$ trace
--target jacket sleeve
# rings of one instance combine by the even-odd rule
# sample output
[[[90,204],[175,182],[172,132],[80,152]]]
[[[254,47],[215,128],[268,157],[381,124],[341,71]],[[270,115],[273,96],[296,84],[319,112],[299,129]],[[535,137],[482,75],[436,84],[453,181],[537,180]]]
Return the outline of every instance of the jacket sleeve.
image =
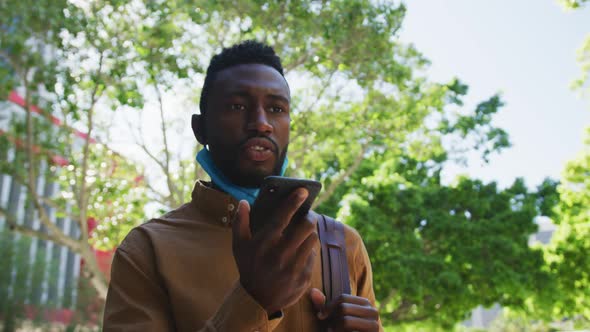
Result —
[[[371,264],[368,253],[360,236],[356,230],[352,230],[353,237],[355,241],[354,250],[354,263],[350,272],[352,277],[356,279],[356,292],[357,296],[365,298],[369,300],[373,307],[377,308],[373,285],[373,277]],[[379,320],[379,330],[382,332],[384,331],[381,320]]]
[[[151,246],[147,246],[143,243],[137,243],[138,237],[131,233],[117,250],[113,259],[111,271],[111,278],[107,295],[103,320],[103,329],[107,332],[114,331],[138,332],[157,331],[176,331],[175,321],[167,292],[159,279],[158,274],[151,259]],[[233,287],[228,292],[223,302],[216,312],[197,332],[248,331],[257,331],[264,332],[271,331],[280,323],[281,318],[269,320],[266,312],[243,288],[237,280]],[[141,242],[148,241],[144,237],[140,236]]]

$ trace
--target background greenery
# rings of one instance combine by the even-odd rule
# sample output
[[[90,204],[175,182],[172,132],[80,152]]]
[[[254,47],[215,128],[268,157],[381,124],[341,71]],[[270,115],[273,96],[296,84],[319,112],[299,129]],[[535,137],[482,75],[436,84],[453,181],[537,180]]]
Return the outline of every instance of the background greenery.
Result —
[[[3,19],[0,28],[0,96],[5,99],[15,87],[25,99],[26,116],[12,119],[10,131],[0,137],[0,148],[18,150],[13,160],[1,159],[2,171],[22,183],[48,234],[24,227],[5,209],[0,210],[14,231],[56,242],[81,255],[86,262],[84,275],[102,298],[105,294],[107,282],[97,266],[92,248],[113,249],[132,227],[146,220],[154,211],[170,209],[187,200],[194,180],[204,175],[192,159],[198,147],[186,130],[189,116],[196,111],[204,71],[211,55],[239,40],[254,38],[272,44],[280,55],[293,90],[293,128],[288,175],[319,179],[325,184],[316,206],[318,211],[331,214],[360,230],[373,263],[376,294],[382,319],[390,328],[398,330],[450,330],[467,318],[473,307],[498,303],[511,311],[504,326],[568,319],[585,324],[590,318],[590,230],[590,139],[578,158],[567,164],[561,182],[549,179],[537,188],[527,188],[521,179],[506,188],[461,176],[449,185],[441,182],[441,170],[450,163],[460,162],[476,151],[484,162],[490,155],[511,147],[508,133],[494,125],[494,116],[503,109],[502,94],[491,95],[472,109],[465,109],[462,100],[470,90],[458,77],[448,82],[433,82],[424,74],[429,62],[417,49],[394,38],[403,23],[405,5],[396,1],[343,0],[321,1],[130,1],[0,0]],[[62,233],[43,212],[44,203],[79,223],[81,236],[74,238]],[[536,218],[547,217],[559,226],[549,246],[530,246],[527,239],[537,231]],[[63,190],[54,198],[39,197],[34,179],[40,172],[60,183]],[[585,89],[589,71],[589,40],[579,53],[584,72],[575,87]],[[56,155],[68,156],[68,166],[41,168]],[[112,146],[124,139],[135,141],[137,148],[117,151]],[[88,232],[87,218],[92,217],[99,221],[98,228]],[[61,126],[48,125],[51,115],[61,119]],[[32,116],[32,105],[41,105],[41,116]],[[584,5],[584,1],[563,1],[572,8]],[[145,119],[157,124],[154,130],[146,130]],[[87,135],[81,138],[73,133],[74,127]]]

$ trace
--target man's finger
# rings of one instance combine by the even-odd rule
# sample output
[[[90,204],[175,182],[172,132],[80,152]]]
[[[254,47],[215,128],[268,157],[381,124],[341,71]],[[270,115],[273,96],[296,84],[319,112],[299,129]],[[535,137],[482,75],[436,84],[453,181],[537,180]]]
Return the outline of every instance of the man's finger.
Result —
[[[310,298],[312,302],[313,306],[318,313],[318,318],[320,313],[324,310],[326,297],[325,296],[320,290],[316,288],[312,288],[309,294]]]
[[[298,248],[295,248],[296,253],[293,262],[293,266],[296,271],[304,271],[306,266],[308,265],[309,258],[314,250],[318,245],[319,239],[317,233],[312,232],[304,241]]]
[[[308,196],[308,191],[304,188],[298,188],[291,193],[288,197],[277,209],[276,215],[272,217],[273,222],[267,225],[263,231],[265,233],[271,233],[263,235],[266,238],[275,238],[281,235],[286,227],[288,226],[292,218]]]
[[[317,218],[315,213],[308,213],[307,215],[295,221],[295,220],[285,229],[283,233],[283,237],[289,241],[294,241],[295,247],[299,247],[304,240],[308,237],[310,233],[317,231]]]
[[[379,324],[376,320],[368,319],[363,318],[354,316],[343,316],[339,324],[343,331],[379,331]]]
[[[250,207],[248,202],[244,200],[241,200],[238,205],[238,208],[232,224],[233,242],[235,247],[240,243],[245,241],[249,241],[252,237],[250,227],[250,222],[249,217],[250,211]]]
[[[340,306],[340,311],[342,316],[351,316],[368,319],[373,320],[378,319],[379,315],[377,309],[371,306],[360,305],[356,304],[348,303],[342,303]]]
[[[301,248],[304,244],[306,242],[310,241],[310,237],[315,237],[317,240],[317,220],[314,214],[309,213],[307,216],[296,221],[289,225],[285,231],[281,240],[280,247],[284,260],[288,261],[292,260],[294,256],[300,256]]]
[[[341,303],[348,303],[360,305],[365,306],[371,306],[371,304],[369,300],[365,298],[348,294],[342,294],[331,304],[337,305]]]
[[[330,303],[327,303],[323,312],[322,315],[323,318],[320,317],[320,319],[324,319],[330,317],[336,312],[343,309],[347,304],[362,306],[372,306],[370,302],[365,298],[351,295],[347,294],[341,294],[339,297]]]

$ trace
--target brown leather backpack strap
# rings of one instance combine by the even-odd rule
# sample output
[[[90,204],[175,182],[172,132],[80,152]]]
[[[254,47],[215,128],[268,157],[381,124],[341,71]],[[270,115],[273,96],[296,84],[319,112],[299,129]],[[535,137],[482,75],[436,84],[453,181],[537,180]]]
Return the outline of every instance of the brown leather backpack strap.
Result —
[[[318,225],[318,234],[320,239],[321,247],[322,275],[324,293],[329,303],[334,300],[342,294],[351,294],[348,264],[347,260],[344,228],[343,224],[325,215],[321,215]]]

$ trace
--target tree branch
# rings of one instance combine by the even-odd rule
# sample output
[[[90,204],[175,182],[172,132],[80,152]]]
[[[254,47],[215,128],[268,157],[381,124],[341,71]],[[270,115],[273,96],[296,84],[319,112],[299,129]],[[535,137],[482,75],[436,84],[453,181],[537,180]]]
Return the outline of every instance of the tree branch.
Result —
[[[169,194],[165,195],[151,186],[148,181],[148,188],[157,195],[161,197],[160,202],[164,205],[176,206],[174,196],[173,198],[174,192],[170,188],[170,184],[171,178],[167,168],[166,164],[162,162],[159,158],[152,153],[145,143],[143,136],[143,131],[141,125],[138,128],[139,133],[139,137],[134,137],[135,142],[146,154],[151,160],[155,162],[157,166],[161,169],[164,175],[167,179],[167,184],[169,188]]]
[[[84,275],[89,278],[93,286],[97,291],[99,297],[104,300],[106,297],[108,286],[106,278],[104,274],[98,265],[95,252],[91,246],[86,246],[81,250],[80,254],[86,264],[85,266],[88,270]]]
[[[97,94],[99,85],[96,81],[91,96],[91,102],[88,111],[88,126],[84,143],[83,151],[82,170],[79,181],[80,187],[78,198],[78,202],[80,213],[80,217],[78,220],[81,231],[81,238],[84,242],[88,242],[88,225],[86,221],[87,219],[88,201],[89,197],[86,192],[86,184],[87,186],[86,175],[88,170],[89,146],[94,124],[93,122],[94,108],[98,98]],[[97,75],[100,76],[101,74],[103,63],[103,52],[100,53]]]
[[[44,207],[42,206],[41,201],[43,200],[37,193],[34,188],[30,186],[30,183],[25,183],[25,188],[26,186],[28,192],[31,196],[32,201],[36,209],[39,213],[39,217],[42,224],[46,226],[49,232],[62,244],[70,248],[74,251],[79,252],[80,248],[79,242],[73,239],[67,235],[54,223],[50,219]],[[73,220],[78,222],[78,219],[71,219]]]
[[[33,136],[32,138],[33,132],[32,113],[30,107],[30,91],[28,85],[28,70],[24,73],[23,77],[25,92],[25,101],[26,116],[25,120],[26,124],[26,132],[25,143],[27,159],[27,167],[28,179],[27,184],[30,189],[36,194],[36,185],[35,181],[36,177],[34,167]]]
[[[336,70],[333,70],[328,76],[328,77],[324,82],[324,83],[321,87],[319,92],[316,96],[315,100],[314,101],[309,103],[303,110],[299,112],[300,116],[303,117],[307,114],[312,111],[312,108],[316,106],[319,101],[323,96],[323,95],[327,89],[333,76],[336,72]],[[299,137],[300,136],[292,136],[291,142],[292,141]],[[341,88],[337,90],[339,91],[343,88]],[[300,120],[303,121],[305,120]],[[306,150],[305,148],[304,151]]]
[[[141,142],[137,142],[138,146],[155,162],[162,171],[166,177],[168,177],[165,164],[154,155],[148,148],[143,141]],[[149,188],[151,189],[155,192],[159,194],[163,197],[167,197],[167,200],[172,200],[172,192],[170,192],[168,196],[162,194],[158,191],[153,189],[154,188]]]
[[[302,54],[298,59],[289,64],[288,64],[284,67],[284,71],[285,75],[292,70],[293,70],[303,64],[308,60],[310,53],[311,52],[307,52],[307,53]]]
[[[44,207],[39,203],[42,202],[45,204],[50,205],[56,209],[56,210],[61,208],[59,206],[47,198],[39,196],[36,191],[33,191],[28,182],[26,182],[16,173],[11,175],[14,181],[24,186],[30,195],[35,208],[39,213],[40,222],[51,232],[54,239],[58,239],[57,242],[72,249],[73,251],[77,251],[79,246],[77,242],[67,235],[52,222],[46,212]],[[14,225],[17,226],[15,216],[9,216],[6,211],[0,208],[0,212],[8,218],[11,217]],[[65,215],[76,222],[77,218],[70,214]],[[51,241],[55,242],[57,241],[52,240]]]
[[[301,117],[299,121],[307,121],[306,116],[311,112],[313,107],[317,105],[318,101],[323,97],[323,95],[327,89],[333,76],[337,72],[334,69],[328,76],[321,88],[314,101],[309,103],[305,108],[305,109],[299,112],[300,116]],[[294,141],[299,138],[302,140],[302,144],[303,148],[302,151],[306,151],[311,148],[308,143],[307,135],[292,135],[291,141]],[[296,165],[302,165],[303,163],[304,154],[297,160],[293,160]]]
[[[159,203],[163,205],[167,205],[170,201],[170,197],[162,193],[158,190],[157,190],[151,185],[149,181],[146,181],[146,184],[149,190],[153,192],[157,197],[156,196],[157,203]]]
[[[309,104],[306,108],[304,112],[309,112],[319,101],[323,96],[325,92],[330,85],[333,76],[337,71],[337,69],[333,69],[328,76],[316,97],[314,101]]]
[[[313,204],[313,208],[319,205],[328,200],[335,191],[340,184],[348,177],[354,173],[359,167],[361,163],[364,158],[364,155],[369,145],[368,141],[362,145],[360,150],[353,162],[346,171],[342,173],[334,179],[326,189],[327,190],[323,191]]]
[[[26,170],[27,168],[28,177],[27,181],[23,181],[28,192],[36,209],[39,213],[41,223],[47,227],[49,233],[51,233],[62,244],[74,250],[79,250],[79,244],[75,241],[63,233],[50,219],[40,201],[35,182],[37,178],[34,167],[35,163],[34,157],[33,130],[33,125],[32,112],[30,108],[31,102],[30,91],[28,85],[28,69],[24,74],[23,78],[25,90],[25,105],[24,105],[26,112],[26,136],[25,141],[27,164]]]
[[[68,237],[64,234],[60,232],[59,234],[53,233],[47,233],[37,230],[32,229],[18,224],[15,216],[11,214],[6,210],[4,208],[0,208],[0,215],[4,216],[10,230],[15,231],[21,234],[32,237],[38,238],[43,240],[48,241],[68,247],[71,250],[75,252],[80,252],[80,248],[79,244]]]
[[[59,211],[68,218],[75,221],[79,222],[78,220],[80,219],[79,216],[75,216],[72,214],[67,212],[60,206],[52,200],[46,197],[44,197],[38,196],[39,201],[57,210],[61,210]]]
[[[169,146],[167,138],[167,130],[165,121],[163,105],[161,92],[159,87],[154,77],[153,78],[155,83],[154,84],[159,104],[159,110],[161,122],[161,130],[163,137],[164,149],[165,161],[164,166],[165,166],[164,170],[170,195],[171,201],[171,206],[178,206],[179,202],[182,198],[182,195],[174,183],[170,171],[170,153]]]

